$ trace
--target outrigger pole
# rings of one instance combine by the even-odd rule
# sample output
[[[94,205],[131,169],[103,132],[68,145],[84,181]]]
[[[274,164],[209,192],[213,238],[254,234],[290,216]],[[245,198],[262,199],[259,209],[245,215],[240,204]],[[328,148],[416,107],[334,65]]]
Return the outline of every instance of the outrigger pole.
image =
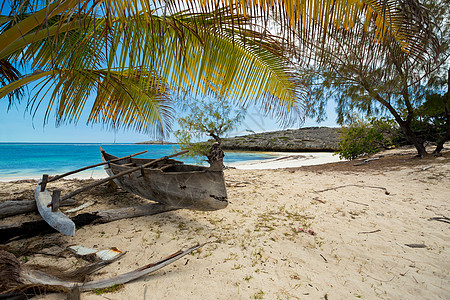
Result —
[[[150,162],[134,168],[119,173],[115,175],[101,180],[93,183],[90,185],[86,186],[74,191],[71,193],[61,198],[60,201],[63,201],[72,197],[80,193],[88,190],[94,187],[102,184],[109,181],[133,172],[135,172],[163,160],[172,158],[189,152],[190,151],[186,150],[174,154],[157,159],[154,160]],[[113,160],[109,161],[112,162]],[[108,162],[104,163],[107,164]]]
[[[111,162],[119,161],[120,160],[129,158],[146,153],[149,150],[144,150],[146,151],[139,152],[134,154],[119,158],[114,159],[107,162],[104,162],[92,165],[85,167],[59,175],[47,180],[46,183],[52,182],[72,174],[80,172],[88,169],[107,164]],[[45,183],[41,182],[41,186],[42,185]]]

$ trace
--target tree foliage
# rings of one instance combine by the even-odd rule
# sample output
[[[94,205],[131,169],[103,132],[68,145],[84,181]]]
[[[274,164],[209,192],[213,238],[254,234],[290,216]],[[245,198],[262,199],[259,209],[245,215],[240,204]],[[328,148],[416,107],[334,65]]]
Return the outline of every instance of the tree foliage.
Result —
[[[31,83],[37,85],[37,95],[30,99],[28,108],[45,107],[47,120],[54,114],[57,122],[78,122],[82,111],[90,110],[88,122],[100,122],[114,128],[125,127],[143,131],[154,130],[161,134],[169,129],[174,112],[170,95],[173,90],[188,90],[192,95],[212,93],[218,97],[227,97],[261,105],[265,109],[286,117],[293,111],[305,112],[304,93],[292,74],[291,63],[310,53],[309,45],[331,41],[330,37],[347,38],[351,46],[358,42],[359,37],[348,35],[362,20],[364,28],[377,27],[371,38],[371,45],[394,45],[414,60],[435,53],[435,44],[430,36],[430,24],[422,6],[416,1],[357,0],[353,1],[340,0],[220,1],[203,0],[197,1],[123,0],[119,1],[59,0],[3,0],[2,7],[11,7],[9,14],[0,16],[0,83],[0,98],[8,97],[10,104],[23,96],[21,88]],[[87,102],[91,95],[95,98],[94,103]]]
[[[237,127],[242,121],[245,116],[245,110],[241,108],[236,109],[230,101],[224,98],[215,99],[206,98],[198,100],[192,98],[182,106],[187,115],[178,119],[180,129],[174,132],[175,137],[183,150],[189,150],[188,155],[192,157],[199,156],[207,157],[208,162],[212,163],[210,155],[213,143],[218,143],[220,145],[225,134]],[[203,141],[208,138],[213,138],[207,142]]]
[[[311,115],[322,118],[327,100],[334,98],[337,103],[338,123],[343,124],[356,113],[361,113],[367,116],[390,115],[397,123],[410,143],[414,145],[421,156],[425,154],[424,140],[414,129],[412,125],[420,110],[421,105],[425,102],[427,94],[436,93],[444,94],[446,86],[441,84],[446,81],[435,79],[445,77],[449,66],[450,47],[450,26],[448,17],[450,8],[444,1],[430,1],[426,3],[429,10],[423,17],[432,19],[434,25],[433,32],[434,39],[439,41],[439,50],[435,56],[427,56],[424,60],[412,59],[407,53],[403,52],[400,45],[393,43],[387,43],[379,49],[373,43],[378,27],[370,25],[364,30],[365,24],[361,23],[356,24],[360,29],[349,33],[349,39],[336,39],[330,37],[331,42],[319,45],[311,49],[327,64],[312,64],[299,68],[303,83],[311,87],[310,92],[316,103]],[[439,141],[436,151],[440,151],[442,145],[449,136],[447,132]],[[440,102],[441,108],[448,112],[448,103],[447,100]],[[450,122],[450,117],[447,112],[446,122]],[[440,87],[433,83],[441,82]]]
[[[426,94],[424,102],[419,106],[417,107],[415,115],[411,123],[411,128],[417,135],[417,136],[423,140],[434,143],[439,143],[442,138],[446,135],[447,131],[446,127],[447,125],[447,121],[445,109],[445,102],[447,98],[447,94],[442,95],[438,93],[431,92]],[[403,132],[399,131],[395,140],[396,143],[403,144],[409,142]]]
[[[359,118],[353,118],[349,125],[341,128],[339,139],[339,146],[340,150],[337,153],[341,159],[354,159],[363,155],[376,153],[384,149],[387,149],[393,146],[393,139],[396,131],[393,122],[385,119],[381,119],[371,118],[368,122]]]
[[[155,129],[158,134],[168,133],[174,114],[172,92],[182,89],[194,94],[207,94],[256,103],[275,109],[282,107],[280,111],[301,109],[300,99],[291,76],[280,38],[269,34],[264,35],[249,26],[250,19],[233,13],[233,8],[216,8],[197,13],[191,9],[180,11],[167,10],[166,3],[122,0],[117,2],[101,1],[93,5],[91,1],[31,1],[17,0],[12,2],[10,15],[1,16],[0,29],[0,62],[7,67],[0,70],[3,85],[0,89],[0,98],[8,96],[10,102],[21,100],[17,91],[24,86],[34,83],[36,92],[27,105],[32,110],[43,106],[46,110],[46,120],[55,114],[57,122],[78,122],[83,110],[91,110],[87,123],[104,123],[113,128],[125,127],[148,132]],[[95,98],[93,103],[88,102],[91,95]],[[20,68],[25,74],[17,74]]]

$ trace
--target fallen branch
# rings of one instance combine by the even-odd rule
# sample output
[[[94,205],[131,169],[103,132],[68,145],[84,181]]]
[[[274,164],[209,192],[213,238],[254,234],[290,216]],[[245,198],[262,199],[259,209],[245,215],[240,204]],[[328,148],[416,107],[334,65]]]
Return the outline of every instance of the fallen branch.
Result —
[[[226,184],[227,187],[244,187],[249,184],[251,184],[250,182],[242,181],[235,181],[231,182],[227,181]]]
[[[326,201],[321,200],[317,197],[315,197],[311,200],[317,201],[321,203],[326,204]]]
[[[348,200],[346,201],[361,205],[368,206],[370,205],[363,203],[351,200]]]
[[[428,247],[424,244],[404,244],[407,246],[411,248],[425,248]]]
[[[389,280],[384,280],[378,279],[374,277],[371,276],[371,275],[364,273],[366,276],[375,280],[382,282],[390,282],[396,277],[395,275]]]
[[[22,295],[27,296],[24,291],[31,288],[31,292],[46,292],[50,291],[70,293],[72,291],[79,295],[79,292],[89,291],[96,289],[100,289],[127,283],[145,276],[158,270],[178,260],[206,244],[198,244],[184,251],[180,250],[169,256],[155,263],[148,264],[133,271],[110,278],[84,282],[83,276],[80,277],[80,271],[76,270],[74,274],[69,275],[74,276],[76,281],[67,278],[66,273],[59,276],[51,275],[43,271],[30,268],[26,266],[21,266],[15,257],[9,253],[2,256],[2,261],[6,262],[9,269],[3,272],[14,275],[9,281],[2,286],[3,288],[12,285],[13,287],[0,292],[0,298],[17,296]],[[87,266],[82,270],[81,275],[90,274],[118,259],[121,255],[111,260],[98,262]]]
[[[428,221],[429,221],[433,220],[442,222],[447,223],[449,223],[450,225],[450,218],[443,216],[441,217],[433,217],[428,219]]]
[[[28,213],[33,212],[37,212],[37,208],[35,200],[17,201],[12,201],[6,201],[0,204],[0,218],[3,218],[20,214]],[[65,201],[61,202],[60,206],[74,206],[77,202],[72,199],[68,199]]]
[[[85,282],[68,282],[47,274],[41,271],[29,270],[25,270],[21,275],[32,284],[56,285],[71,289],[78,287],[80,292],[109,287],[115,285],[124,284],[137,279],[143,277],[160,269],[178,260],[205,245],[206,244],[198,244],[184,251],[181,250],[155,263],[148,264],[133,271],[110,278]]]
[[[386,195],[388,195],[390,194],[387,190],[386,188],[377,186],[369,186],[353,184],[348,184],[350,185],[345,185],[332,188],[324,189],[325,190],[314,191],[317,193],[333,190],[337,190],[338,189],[352,186],[356,187],[367,188],[379,189],[384,190]]]
[[[353,166],[357,166],[364,165],[371,161],[378,160],[382,157],[377,157],[375,158],[371,158],[362,160],[362,162],[353,164]]]
[[[382,231],[378,229],[377,230],[365,232],[358,232],[358,234],[367,234],[374,233]]]
[[[81,227],[89,224],[106,223],[118,220],[143,216],[153,215],[174,210],[177,208],[170,207],[162,204],[157,203],[155,204],[149,204],[141,206],[117,209],[103,210],[87,213],[79,214],[71,218],[77,227]],[[43,220],[34,221],[0,226],[0,243],[5,243],[14,238],[25,238],[35,236],[41,234],[45,234],[57,232]]]

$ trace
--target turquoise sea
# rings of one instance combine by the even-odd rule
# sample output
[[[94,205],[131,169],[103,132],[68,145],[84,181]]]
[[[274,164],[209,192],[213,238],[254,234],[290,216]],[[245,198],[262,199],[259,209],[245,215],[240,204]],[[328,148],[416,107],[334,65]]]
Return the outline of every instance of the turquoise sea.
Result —
[[[138,157],[145,158],[157,158],[172,154],[179,151],[179,146],[171,144],[161,145],[127,144],[104,144],[82,143],[0,143],[0,181],[10,180],[18,178],[40,178],[43,174],[56,175],[101,162],[100,151],[100,146],[107,152],[120,157],[147,150],[148,152]],[[252,160],[260,160],[272,158],[270,154],[251,152],[225,152],[224,164]],[[103,167],[99,167],[82,172],[79,177],[89,177],[95,175],[104,174]],[[187,163],[200,163],[202,161],[185,158],[176,158]]]

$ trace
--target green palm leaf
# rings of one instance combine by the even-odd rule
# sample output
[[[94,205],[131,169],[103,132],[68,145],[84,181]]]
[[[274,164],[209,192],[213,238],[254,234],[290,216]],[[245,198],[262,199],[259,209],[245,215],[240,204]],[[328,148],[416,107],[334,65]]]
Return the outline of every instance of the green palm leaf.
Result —
[[[153,90],[162,95],[166,92],[166,88],[189,90],[193,93],[214,93],[219,97],[231,97],[237,99],[258,99],[262,102],[271,102],[271,107],[278,103],[289,111],[296,103],[298,98],[286,66],[274,51],[250,41],[244,43],[244,39],[251,31],[242,31],[234,33],[231,27],[218,31],[213,14],[190,14],[184,13],[162,17],[143,12],[132,17],[111,19],[109,23],[104,19],[89,23],[90,27],[83,27],[84,32],[74,26],[69,30],[59,30],[59,39],[41,38],[40,31],[29,33],[31,42],[24,50],[14,52],[9,56],[17,59],[21,56],[33,62],[33,67],[42,70],[53,70],[54,72],[44,85],[46,89],[52,87],[56,91],[47,94],[50,98],[47,111],[51,111],[55,102],[60,98],[59,106],[66,105],[67,109],[58,108],[58,120],[78,120],[89,92],[95,90],[91,83],[85,88],[76,89],[77,84],[84,85],[88,72],[105,71],[102,67],[106,67],[105,80],[115,82],[114,93],[99,92],[96,97],[104,102],[100,107],[108,107],[106,101],[113,101],[115,107],[122,105],[122,112],[101,114],[110,118],[109,125],[118,126],[120,120],[130,128],[129,120],[136,120],[134,129],[146,130],[148,123],[123,112],[129,108],[130,113],[151,114],[145,120],[152,120],[159,126],[165,122],[160,120],[158,124],[155,112],[143,107],[139,113],[129,107],[146,106],[144,102],[138,99],[130,106],[131,97],[139,97],[139,93],[132,93],[126,88],[131,82],[126,78],[133,78],[133,86],[138,86],[147,91]],[[57,83],[51,84],[61,69],[66,75],[69,70],[74,70],[74,74],[83,74],[83,80],[75,77],[67,87],[68,82],[58,77]],[[79,98],[78,105],[66,100],[68,93]],[[106,121],[106,118],[94,117],[92,113],[88,121]],[[42,75],[25,78],[22,82],[29,83],[32,78],[42,78]],[[159,117],[168,115],[166,109],[165,113],[156,114]],[[246,84],[242,84],[242,78],[247,78]],[[56,24],[48,30],[54,32]],[[203,27],[198,28],[199,21],[203,23]],[[118,78],[123,80],[122,85],[117,82]],[[8,91],[12,87],[5,87],[4,91]],[[19,86],[17,81],[13,87]],[[152,66],[146,68],[139,66]]]
[[[304,92],[292,75],[290,59],[298,63],[297,53],[308,54],[308,44],[332,42],[328,37],[352,37],[348,30],[354,30],[360,22],[376,28],[374,39],[377,44],[394,43],[409,55],[421,58],[435,51],[433,37],[428,27],[430,18],[423,7],[414,1],[386,0],[280,0],[215,1],[208,0],[192,1],[133,1],[129,0],[92,2],[85,0],[63,0],[43,2],[39,0],[17,0],[12,3],[12,14],[0,17],[0,58],[6,67],[11,62],[26,62],[31,69],[39,71],[21,78],[3,81],[0,96],[10,95],[19,88],[35,80],[39,80],[40,95],[47,95],[47,119],[51,111],[56,111],[57,120],[76,122],[85,108],[89,95],[97,95],[88,122],[104,122],[113,127],[129,127],[145,131],[153,123],[159,132],[170,123],[170,102],[166,101],[171,91],[182,90],[203,94],[211,93],[219,97],[227,97],[250,103],[257,103],[267,110],[284,117],[294,112],[302,112]],[[44,101],[34,96],[29,107],[37,108]]]

